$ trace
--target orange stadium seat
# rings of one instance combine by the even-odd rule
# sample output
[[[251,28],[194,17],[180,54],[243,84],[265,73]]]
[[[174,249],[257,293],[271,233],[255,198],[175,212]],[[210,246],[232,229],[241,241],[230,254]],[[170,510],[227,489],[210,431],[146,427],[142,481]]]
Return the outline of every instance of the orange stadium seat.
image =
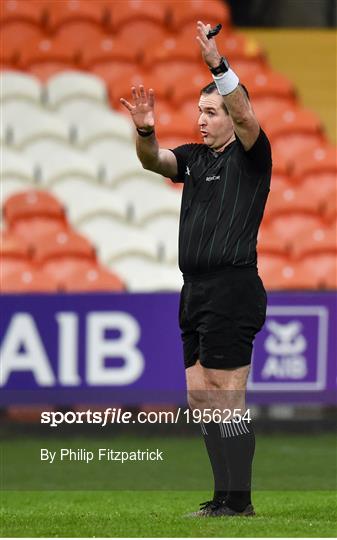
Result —
[[[280,254],[268,252],[264,253],[259,251],[258,258],[258,267],[259,273],[267,289],[280,289],[285,288],[285,282],[289,277],[295,273],[294,267],[286,256]]]
[[[257,252],[264,255],[268,254],[282,256],[286,256],[290,255],[290,247],[286,241],[278,236],[273,230],[273,229],[265,224],[264,220],[259,230],[258,237]]]
[[[80,292],[109,291],[113,292],[124,291],[126,287],[122,280],[115,274],[98,265],[94,265],[83,272],[74,271],[64,278],[62,284],[67,292]]]
[[[247,37],[241,33],[233,31],[229,33],[219,34],[217,41],[218,47],[228,59],[230,63],[237,61],[243,61],[247,63],[250,62],[260,64],[262,69],[265,65],[265,57],[263,51],[255,40]]]
[[[296,243],[294,246],[294,255],[298,258],[312,254],[325,253],[329,252],[337,257],[337,239],[336,222],[327,227],[319,227],[321,228],[314,227],[301,232],[296,238]]]
[[[266,214],[271,219],[273,215],[297,212],[306,212],[319,214],[323,217],[324,205],[318,184],[312,192],[303,188],[303,186],[289,185],[284,185],[282,190],[281,182],[275,183],[270,192],[266,208]]]
[[[81,54],[80,50],[71,50],[65,42],[61,38],[49,39],[37,39],[27,42],[21,53],[21,65],[30,72],[35,74],[40,80],[45,81],[51,76],[61,71],[68,69],[76,69],[81,59]]]
[[[23,53],[26,48],[31,46],[32,43],[39,43],[41,40],[46,39],[46,35],[41,28],[33,24],[19,21],[14,21],[6,24],[1,30],[1,64],[10,64],[18,66],[25,66],[22,61]]]
[[[297,108],[293,108],[284,111],[280,114],[270,115],[268,119],[268,125],[265,126],[267,133],[270,137],[272,143],[272,147],[290,161],[294,159],[300,151],[309,150],[323,143],[324,137],[322,130],[321,122],[314,113],[305,109]]]
[[[289,79],[282,75],[271,70],[267,70],[247,78],[246,82],[249,87],[249,92],[252,99],[269,96],[292,98],[295,98],[295,92],[293,84]]]
[[[153,47],[146,49],[144,53],[144,63],[150,70],[159,63],[176,61],[195,62],[200,62],[200,48],[195,38],[196,36],[196,32],[194,27],[187,27],[177,34],[169,34],[165,37],[161,36],[158,41],[153,44]]]
[[[336,254],[327,252],[328,253],[313,254],[305,257],[299,264],[299,270],[303,286],[308,288],[315,287],[333,289],[337,289],[337,267],[336,263],[337,261]]]
[[[215,0],[185,0],[184,2],[180,2],[178,7],[176,0],[166,0],[166,4],[169,9],[169,17],[172,27],[179,32],[184,27],[189,24],[195,26],[196,21],[199,20],[207,22],[214,26],[219,23],[226,27],[230,26],[230,11],[228,7],[225,3]]]
[[[105,4],[102,0],[95,0],[94,2],[91,0],[64,0],[61,2],[50,2],[48,12],[48,26],[53,31],[65,26],[69,23],[78,22],[86,22],[98,25],[103,25],[107,19],[107,11]]]
[[[148,47],[153,47],[153,44],[168,38],[169,34],[163,27],[150,20],[132,20],[128,25],[123,27],[117,34],[114,34],[114,38],[119,42],[125,43],[125,47],[133,49],[142,61]],[[132,47],[130,47],[130,36],[132,36]]]
[[[18,21],[30,22],[41,26],[45,26],[48,15],[48,0],[2,0],[0,12],[0,22],[2,26],[9,22]]]
[[[61,43],[65,45],[78,59],[80,59],[83,65],[86,61],[86,54],[90,54],[92,51],[96,51],[100,48],[102,40],[106,37],[108,37],[102,30],[100,26],[86,21],[72,21],[67,24],[59,28],[53,37],[53,40],[55,40],[56,44]]]
[[[181,111],[177,111],[175,108],[171,108],[163,104],[157,103],[156,110],[156,132],[158,135],[160,142],[162,137],[185,137],[185,142],[196,136],[197,126],[194,126],[189,116]]]
[[[337,169],[337,149],[335,146],[327,145],[321,145],[321,146],[313,148],[298,154],[294,167],[293,173],[299,182],[303,181],[307,176],[316,175],[329,174],[336,175]]]
[[[20,271],[14,272],[7,276],[6,279],[1,280],[0,289],[1,287],[1,292],[10,293],[21,293],[56,292],[58,289],[58,285],[57,281],[43,271],[29,267]]]
[[[32,254],[29,246],[18,237],[7,232],[1,231],[0,242],[0,257],[1,275],[1,279],[5,279],[9,274],[27,267],[32,263]]]
[[[35,260],[40,268],[60,282],[70,273],[74,271],[84,271],[91,267],[96,260],[95,250],[88,240],[74,231],[68,230],[66,231],[54,232],[40,239],[35,245]]]
[[[331,197],[325,202],[324,215],[324,216],[327,222],[336,222],[337,218],[337,212],[336,195],[334,194],[335,195]],[[337,229],[337,222],[335,225]]]
[[[137,0],[136,2],[133,0],[114,0],[112,7],[112,11],[111,20],[114,31],[117,32],[124,27],[128,28],[130,23],[136,21],[149,21],[161,26],[166,27],[168,11],[165,3],[152,0]]]
[[[83,64],[92,72],[100,75],[106,80],[110,79],[109,74],[110,63],[115,63],[122,74],[125,68],[129,68],[129,65],[124,64],[129,63],[133,69],[135,67],[139,69],[139,66],[135,65],[134,64],[140,61],[140,53],[136,48],[130,47],[130,41],[122,36],[112,36],[102,33],[100,39],[93,42],[90,47],[84,47],[83,54]],[[99,70],[103,68],[103,72]]]
[[[47,234],[52,231],[66,230],[68,226],[66,220],[64,208],[60,204],[53,196],[46,192],[35,190],[23,192],[15,194],[8,198],[3,207],[3,214],[7,225],[10,232],[17,235],[31,245],[33,244],[36,239]]]
[[[299,212],[289,212],[287,213],[282,213],[272,217],[270,224],[272,231],[280,238],[280,242],[284,242],[287,247],[292,249],[296,243],[296,237],[304,231],[314,228],[322,228],[324,225],[322,220],[316,214]]]
[[[14,222],[23,217],[41,216],[54,217],[65,219],[65,212],[63,207],[56,198],[49,193],[42,190],[29,190],[17,193],[9,197],[5,202],[3,208],[3,215],[8,225],[11,226]]]

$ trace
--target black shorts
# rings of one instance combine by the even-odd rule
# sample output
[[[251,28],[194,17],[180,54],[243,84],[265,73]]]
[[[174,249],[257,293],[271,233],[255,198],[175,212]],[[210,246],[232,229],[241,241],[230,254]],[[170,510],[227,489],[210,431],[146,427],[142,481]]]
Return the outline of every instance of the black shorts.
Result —
[[[261,329],[265,321],[266,315],[267,297],[265,289],[256,269],[252,267],[242,268],[236,268],[228,267],[220,272],[198,276],[184,276],[184,284],[181,292],[179,312],[179,322],[183,344],[185,368],[192,367],[199,358],[201,365],[207,368],[219,369],[234,368],[250,364],[254,337]]]

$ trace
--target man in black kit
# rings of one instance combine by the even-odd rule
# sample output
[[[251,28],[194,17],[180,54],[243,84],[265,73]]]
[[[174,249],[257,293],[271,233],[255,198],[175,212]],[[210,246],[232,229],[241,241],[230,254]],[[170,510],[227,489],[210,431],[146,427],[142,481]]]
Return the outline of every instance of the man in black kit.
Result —
[[[255,439],[249,412],[245,406],[245,395],[254,338],[265,322],[267,301],[265,289],[257,271],[257,235],[269,191],[272,165],[270,145],[255,116],[246,91],[226,60],[219,54],[214,38],[206,37],[211,27],[199,21],[197,25],[197,38],[204,61],[212,73],[214,82],[201,90],[199,105],[200,116],[198,122],[204,144],[186,144],[170,150],[159,148],[154,129],[154,93],[151,88],[147,93],[142,85],[132,89],[132,104],[122,98],[121,101],[130,112],[138,132],[136,144],[137,153],[143,167],[184,184],[181,209],[179,239],[179,266],[184,276],[184,284],[181,294],[179,317],[183,346],[189,404],[192,410],[211,411],[212,421],[201,422],[201,428],[214,476],[214,498],[201,504],[201,509],[190,515],[203,517],[250,516],[255,514],[251,499],[251,476]]]

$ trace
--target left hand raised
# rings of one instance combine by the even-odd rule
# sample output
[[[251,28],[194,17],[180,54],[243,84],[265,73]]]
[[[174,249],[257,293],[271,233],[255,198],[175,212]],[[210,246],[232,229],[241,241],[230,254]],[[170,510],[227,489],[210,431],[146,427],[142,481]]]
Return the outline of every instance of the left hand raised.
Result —
[[[205,62],[209,68],[217,67],[220,63],[221,59],[221,56],[218,51],[216,44],[215,38],[211,38],[209,39],[206,37],[211,28],[210,24],[205,25],[201,21],[197,21],[197,32],[198,34],[196,38],[200,46],[202,56]]]

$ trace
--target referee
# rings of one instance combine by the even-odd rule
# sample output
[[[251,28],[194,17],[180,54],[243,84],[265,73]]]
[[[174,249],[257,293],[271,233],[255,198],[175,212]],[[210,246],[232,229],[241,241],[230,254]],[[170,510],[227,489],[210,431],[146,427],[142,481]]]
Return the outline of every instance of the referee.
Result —
[[[255,514],[251,499],[251,478],[255,441],[250,415],[244,403],[254,338],[265,323],[267,296],[257,270],[257,236],[269,191],[272,165],[270,145],[253,112],[246,89],[240,83],[238,77],[218,51],[214,37],[207,36],[211,27],[199,21],[197,25],[197,38],[203,59],[213,75],[213,82],[200,91],[198,124],[204,144],[186,144],[170,150],[160,148],[155,135],[154,104],[154,93],[151,88],[147,93],[143,86],[132,87],[132,104],[121,97],[121,102],[129,111],[137,130],[136,149],[143,167],[184,184],[181,209],[179,237],[179,263],[184,279],[180,302],[179,317],[183,346],[189,404],[192,410],[202,410],[204,419],[201,428],[214,476],[214,495],[212,500],[201,503],[199,510],[189,515],[198,517],[251,516]]]

